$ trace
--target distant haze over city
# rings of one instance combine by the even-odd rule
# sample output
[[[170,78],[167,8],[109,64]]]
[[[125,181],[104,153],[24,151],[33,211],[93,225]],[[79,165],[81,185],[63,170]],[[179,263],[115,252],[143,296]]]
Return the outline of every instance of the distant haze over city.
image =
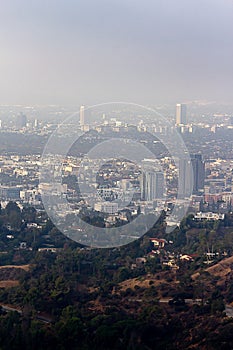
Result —
[[[101,102],[114,101],[136,102],[142,104],[180,103],[197,100],[227,104],[231,104],[233,85],[233,70],[232,61],[233,55],[232,40],[233,26],[232,17],[233,3],[228,0],[219,1],[215,0],[167,0],[147,1],[142,2],[138,0],[101,1],[45,1],[14,0],[1,3],[0,24],[1,59],[0,64],[0,104],[44,105],[49,104],[68,105],[93,104]]]

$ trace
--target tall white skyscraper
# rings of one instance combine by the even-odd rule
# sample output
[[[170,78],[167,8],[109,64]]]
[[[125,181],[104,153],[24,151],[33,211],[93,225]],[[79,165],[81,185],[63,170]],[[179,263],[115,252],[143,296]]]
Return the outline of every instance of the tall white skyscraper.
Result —
[[[159,198],[163,198],[164,196],[164,175],[162,171],[157,171],[154,169],[146,169],[146,171],[142,173],[141,182],[141,198],[144,200],[148,201],[152,201]]]
[[[190,156],[190,160],[180,159],[179,164],[179,169],[180,187],[181,185],[180,191],[184,197],[188,196],[192,193],[197,195],[203,193],[204,189],[205,171],[205,163],[203,162],[201,154],[191,154]]]
[[[182,124],[186,124],[187,122],[186,117],[186,113],[187,109],[185,104],[177,104],[176,107],[176,124],[178,125]]]
[[[85,106],[82,105],[80,108],[80,125],[82,128],[85,124]]]
[[[193,191],[193,170],[191,162],[191,160],[184,159],[180,159],[179,162],[179,179],[180,193],[182,197],[190,197]]]

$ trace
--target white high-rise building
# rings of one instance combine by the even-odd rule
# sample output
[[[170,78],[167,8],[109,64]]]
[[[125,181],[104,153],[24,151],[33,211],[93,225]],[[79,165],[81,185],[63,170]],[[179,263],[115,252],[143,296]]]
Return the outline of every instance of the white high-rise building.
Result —
[[[191,162],[191,160],[184,159],[180,159],[179,162],[179,179],[180,193],[182,197],[183,198],[190,197],[191,193],[192,193],[193,183],[193,170]]]
[[[156,171],[156,170],[152,168],[153,169],[146,169],[143,173],[141,177],[141,199],[144,200],[148,201],[152,201],[156,199],[162,199],[164,196],[164,175],[162,171]]]
[[[184,124],[184,126],[187,122],[186,117],[186,113],[187,109],[185,104],[177,104],[176,107],[176,123],[177,125]]]
[[[82,105],[80,108],[80,125],[82,128],[85,124],[85,106]]]
[[[191,195],[190,194],[192,193],[198,195],[198,194],[202,194],[204,190],[205,170],[205,163],[203,162],[201,154],[191,154],[190,156],[190,160],[184,159],[180,159],[179,164],[179,170],[180,188],[182,195],[186,197]]]

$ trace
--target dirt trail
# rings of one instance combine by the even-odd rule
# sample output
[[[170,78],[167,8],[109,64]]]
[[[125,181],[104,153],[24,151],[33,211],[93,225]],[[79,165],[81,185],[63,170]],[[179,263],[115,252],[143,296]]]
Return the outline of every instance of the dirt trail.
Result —
[[[24,269],[22,270],[29,271],[30,266],[29,264],[27,265],[8,265],[0,266],[0,269],[9,268]]]
[[[15,280],[8,280],[4,281],[0,281],[0,288],[10,288],[15,287],[19,285],[19,281]]]

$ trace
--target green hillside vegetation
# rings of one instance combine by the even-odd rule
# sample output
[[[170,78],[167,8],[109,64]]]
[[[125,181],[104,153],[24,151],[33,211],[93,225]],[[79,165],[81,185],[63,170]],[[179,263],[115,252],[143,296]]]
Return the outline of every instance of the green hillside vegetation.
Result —
[[[126,246],[110,249],[88,249],[69,240],[60,233],[46,216],[29,207],[21,210],[15,203],[9,203],[0,213],[0,263],[6,269],[0,269],[0,281],[13,280],[19,283],[13,287],[0,287],[0,303],[2,307],[0,318],[0,349],[7,349],[171,349],[228,349],[233,347],[232,333],[233,329],[233,320],[225,315],[225,306],[233,302],[233,275],[232,271],[233,215],[228,213],[223,221],[214,222],[196,222],[191,215],[184,219],[180,227],[166,235],[165,213],[148,233],[140,239]],[[154,249],[150,237],[164,238],[168,243],[153,258],[148,255]],[[170,267],[164,263],[170,254],[175,258],[176,268]],[[29,269],[15,271],[13,266],[29,264]],[[179,259],[182,254],[192,255],[192,260],[187,261]],[[208,260],[206,254],[209,250],[215,253],[212,262]],[[135,264],[138,257],[145,257],[147,262]],[[54,247],[55,251],[37,251],[44,247]],[[39,227],[28,227],[27,223],[35,222]],[[26,248],[20,249],[21,242],[26,242]]]

